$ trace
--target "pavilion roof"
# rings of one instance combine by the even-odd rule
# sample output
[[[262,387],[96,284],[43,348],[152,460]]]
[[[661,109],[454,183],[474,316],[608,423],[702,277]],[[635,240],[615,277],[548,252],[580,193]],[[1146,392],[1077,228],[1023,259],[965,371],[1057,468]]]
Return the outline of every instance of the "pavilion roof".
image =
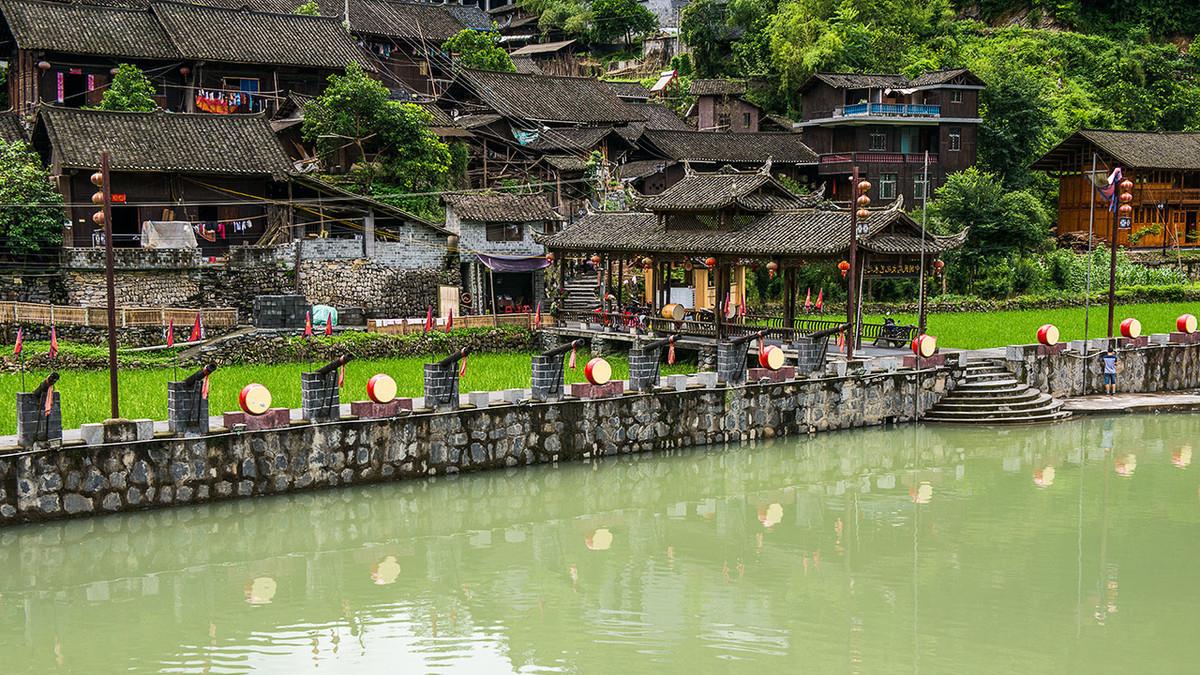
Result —
[[[823,189],[818,195],[802,196],[794,194],[770,175],[770,164],[765,164],[762,170],[751,172],[738,172],[727,166],[716,172],[703,173],[694,171],[685,163],[686,171],[682,179],[661,193],[641,199],[639,206],[645,210],[659,212],[692,212],[736,207],[755,212],[811,207],[823,199]]]

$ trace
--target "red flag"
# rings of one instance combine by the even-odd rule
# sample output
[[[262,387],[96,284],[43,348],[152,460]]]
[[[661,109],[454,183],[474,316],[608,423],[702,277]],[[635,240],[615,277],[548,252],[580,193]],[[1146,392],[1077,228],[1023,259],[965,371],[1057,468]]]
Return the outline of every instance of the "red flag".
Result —
[[[459,377],[464,376],[467,368],[467,362],[468,356],[464,355],[460,360],[460,364]]]
[[[427,310],[427,316],[426,321],[424,327],[424,332],[428,332],[433,329],[434,322],[432,308],[431,304]]]
[[[542,313],[541,315],[542,305],[540,301],[538,301],[535,317],[535,327],[540,328],[542,323]]]
[[[453,309],[450,308],[446,325],[446,331],[448,334],[452,330],[453,324],[454,315],[453,313]]]
[[[815,308],[818,312],[823,310],[823,288],[820,288],[818,296],[816,302]]]
[[[49,418],[53,409],[54,386],[51,384],[47,389],[44,410],[44,415]]]
[[[577,349],[573,344],[569,360],[569,366],[572,370],[576,369]]]
[[[13,353],[14,356],[18,356],[22,353],[23,345],[23,328],[18,326],[18,331],[16,337]]]
[[[668,365],[674,365],[676,360],[676,351],[675,340],[673,339],[669,341],[667,361]]]
[[[804,310],[806,313],[811,311],[812,307],[811,287],[806,290],[806,299],[804,305]]]
[[[209,395],[209,390],[210,384],[208,376],[205,376],[202,382],[201,398],[207,400]]]
[[[345,364],[339,367],[338,387],[339,389],[344,386],[345,378]]]
[[[48,353],[49,358],[53,359],[57,357],[59,351],[58,342],[56,334],[56,327],[52,324],[50,334],[50,345]]]
[[[747,314],[746,305],[744,294],[741,299],[741,303],[739,305],[739,311],[738,309],[739,316],[743,317]]]
[[[174,324],[173,319],[171,319],[167,328],[166,343],[167,347],[173,347],[174,343]]]
[[[332,335],[333,329],[333,323],[332,314],[328,314],[326,318],[326,322],[324,332],[325,335],[328,336]]]
[[[200,312],[197,312],[189,339],[190,343],[202,340],[202,333],[201,316]]]
[[[313,328],[311,316],[311,312],[306,312],[306,316],[304,330],[304,337],[308,338],[313,336]]]

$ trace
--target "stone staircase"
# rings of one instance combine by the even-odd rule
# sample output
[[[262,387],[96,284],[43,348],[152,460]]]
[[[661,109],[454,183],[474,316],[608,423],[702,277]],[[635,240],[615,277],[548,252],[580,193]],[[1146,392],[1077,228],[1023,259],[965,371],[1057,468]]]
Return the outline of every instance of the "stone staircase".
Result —
[[[564,285],[566,296],[563,305],[563,309],[573,312],[585,312],[593,310],[599,305],[597,277],[593,276],[578,277],[567,280]]]
[[[926,422],[989,424],[1015,424],[1056,421],[1069,417],[1070,413],[1063,410],[1063,403],[1044,393],[1019,382],[996,358],[968,363],[964,381],[932,407],[923,418]]]

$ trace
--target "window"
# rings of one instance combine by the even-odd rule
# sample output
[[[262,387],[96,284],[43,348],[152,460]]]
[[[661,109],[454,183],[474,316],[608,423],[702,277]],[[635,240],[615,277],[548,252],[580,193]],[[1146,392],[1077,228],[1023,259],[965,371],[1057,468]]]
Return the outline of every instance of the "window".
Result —
[[[751,113],[747,112],[743,112],[742,118],[743,122],[742,126],[746,129],[751,128]]]
[[[924,175],[922,174],[914,177],[913,187],[914,199],[918,201],[925,199],[927,186]]]
[[[897,183],[898,178],[897,174],[891,173],[882,173],[879,179],[879,196],[880,200],[894,200],[896,197]]]
[[[949,129],[948,136],[948,150],[954,152],[961,151],[961,137],[962,129],[958,127],[953,127]]]
[[[951,103],[963,103],[963,90],[953,90],[951,93]]]
[[[731,115],[727,112],[722,112],[717,115],[717,126],[719,129],[726,130],[730,127],[731,123]]]
[[[492,242],[517,241],[523,241],[523,223],[488,223],[486,227],[486,240]]]
[[[885,132],[871,132],[869,139],[869,151],[887,151],[887,136]]]

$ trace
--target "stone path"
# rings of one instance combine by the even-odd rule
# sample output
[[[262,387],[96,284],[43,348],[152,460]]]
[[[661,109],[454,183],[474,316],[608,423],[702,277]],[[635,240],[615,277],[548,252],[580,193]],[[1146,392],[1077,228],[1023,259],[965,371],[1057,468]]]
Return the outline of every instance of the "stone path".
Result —
[[[1176,412],[1181,411],[1200,410],[1200,392],[1162,392],[1164,393],[1120,394],[1114,397],[1102,395],[1093,395],[1073,398],[1066,400],[1064,409],[1076,415],[1105,415],[1122,413]]]

